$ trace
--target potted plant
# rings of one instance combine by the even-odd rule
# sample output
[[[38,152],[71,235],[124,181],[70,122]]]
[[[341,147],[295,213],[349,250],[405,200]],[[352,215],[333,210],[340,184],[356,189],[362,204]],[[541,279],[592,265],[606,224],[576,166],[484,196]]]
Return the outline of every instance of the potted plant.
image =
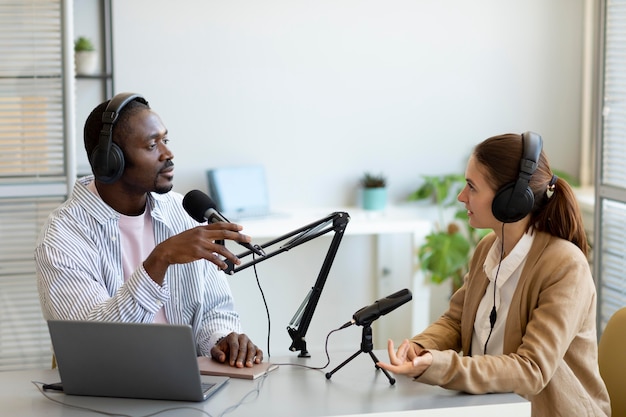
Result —
[[[78,75],[91,75],[95,73],[97,69],[97,53],[93,44],[90,39],[81,36],[74,41],[74,48],[75,70]]]
[[[419,200],[430,199],[437,206],[438,220],[432,232],[426,236],[425,241],[418,249],[417,255],[421,269],[427,273],[431,281],[438,284],[451,279],[454,291],[462,285],[472,251],[480,239],[490,231],[475,229],[469,225],[469,220],[465,208],[460,208],[452,213],[451,208],[458,203],[455,198],[465,184],[464,176],[456,174],[448,174],[440,176],[423,176],[424,183],[407,198],[411,200]]]
[[[382,174],[374,174],[367,172],[361,177],[360,182],[362,194],[362,207],[366,210],[383,210],[386,205],[387,196],[386,181],[386,177]]]

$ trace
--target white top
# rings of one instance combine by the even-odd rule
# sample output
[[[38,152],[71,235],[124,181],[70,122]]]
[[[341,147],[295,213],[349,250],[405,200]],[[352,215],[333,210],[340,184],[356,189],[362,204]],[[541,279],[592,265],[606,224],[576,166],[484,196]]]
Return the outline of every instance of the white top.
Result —
[[[478,308],[474,325],[474,330],[472,340],[472,355],[479,355],[486,354],[497,355],[503,352],[504,333],[505,325],[512,297],[516,288],[530,248],[534,239],[532,232],[528,232],[522,236],[511,252],[501,262],[501,240],[497,238],[490,250],[483,266],[485,272],[490,281],[483,298]],[[497,316],[493,330],[491,331],[490,314],[494,305],[494,284],[495,288],[495,303]],[[485,353],[485,343],[487,343],[487,349]]]

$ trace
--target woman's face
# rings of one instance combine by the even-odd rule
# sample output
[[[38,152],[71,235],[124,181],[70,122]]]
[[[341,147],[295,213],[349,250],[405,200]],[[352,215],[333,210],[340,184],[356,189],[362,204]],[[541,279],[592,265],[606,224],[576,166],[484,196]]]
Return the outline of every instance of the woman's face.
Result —
[[[473,155],[469,159],[465,172],[466,184],[457,197],[459,202],[463,203],[468,213],[469,223],[472,227],[482,229],[488,228],[493,229],[501,223],[494,217],[492,210],[492,202],[496,191],[492,189],[487,180],[486,171],[485,167],[478,162]]]

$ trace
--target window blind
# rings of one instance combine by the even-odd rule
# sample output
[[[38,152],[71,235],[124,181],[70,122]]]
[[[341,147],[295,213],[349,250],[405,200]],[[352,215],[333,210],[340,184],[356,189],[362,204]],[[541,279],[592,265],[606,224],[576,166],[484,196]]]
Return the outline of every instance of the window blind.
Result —
[[[50,366],[52,357],[49,336],[45,321],[43,320],[37,290],[33,252],[34,244],[38,234],[49,212],[61,203],[63,198],[13,198],[3,199],[0,214],[0,289],[0,370],[9,370],[31,368],[44,368]]]
[[[60,1],[31,0],[0,3],[0,99],[0,184],[36,181],[44,176],[48,182],[52,177],[63,178],[65,172],[64,155],[64,129],[62,36],[61,29],[62,8]]]
[[[599,307],[598,322],[599,331],[603,330],[608,320],[616,310],[626,305],[626,199],[626,170],[624,162],[626,158],[626,0],[605,0],[604,5],[603,92],[602,127],[599,153],[601,157],[600,162],[600,174],[596,181],[597,196],[596,201],[596,222],[599,226],[596,235],[595,261],[596,267],[595,273],[598,284]]]
[[[0,115],[0,371],[48,367],[52,358],[49,334],[41,313],[37,290],[33,252],[37,236],[47,215],[64,200],[67,194],[68,172],[72,170],[68,143],[72,143],[67,134],[68,91],[73,89],[73,80],[67,76],[68,71],[64,53],[71,21],[66,16],[69,0],[3,0],[0,5]]]

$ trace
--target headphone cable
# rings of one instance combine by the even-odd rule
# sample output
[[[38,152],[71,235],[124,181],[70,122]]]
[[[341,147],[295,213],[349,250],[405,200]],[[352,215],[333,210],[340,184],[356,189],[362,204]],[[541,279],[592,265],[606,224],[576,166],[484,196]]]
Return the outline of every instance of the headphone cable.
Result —
[[[489,341],[493,331],[497,319],[496,302],[496,298],[497,280],[499,272],[504,255],[504,227],[505,223],[503,221],[502,226],[501,249],[500,258],[496,272],[494,280],[493,291],[493,306],[489,316],[490,325],[490,329],[486,342],[485,340],[484,350],[483,354],[486,355],[487,351],[487,345]]]

